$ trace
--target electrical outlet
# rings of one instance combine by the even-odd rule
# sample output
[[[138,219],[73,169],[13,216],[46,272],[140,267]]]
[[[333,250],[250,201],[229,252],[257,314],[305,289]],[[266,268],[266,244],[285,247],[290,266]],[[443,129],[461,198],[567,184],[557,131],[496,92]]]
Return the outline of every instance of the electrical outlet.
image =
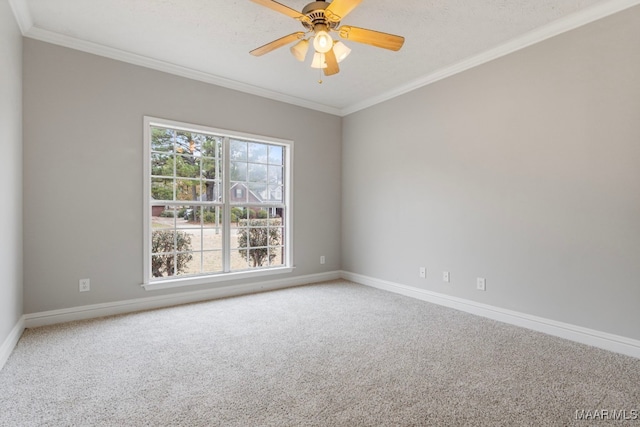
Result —
[[[419,272],[419,277],[422,278],[426,278],[426,268],[424,267],[420,267]]]
[[[450,273],[446,271],[444,272],[443,273],[443,282],[447,282],[446,283],[450,282]]]
[[[85,292],[90,291],[90,279],[80,279],[79,282],[79,292]]]
[[[320,264],[325,264],[326,261],[325,256],[321,256],[320,259]]]
[[[486,280],[483,278],[477,278],[477,289],[483,291],[487,290],[486,289]]]

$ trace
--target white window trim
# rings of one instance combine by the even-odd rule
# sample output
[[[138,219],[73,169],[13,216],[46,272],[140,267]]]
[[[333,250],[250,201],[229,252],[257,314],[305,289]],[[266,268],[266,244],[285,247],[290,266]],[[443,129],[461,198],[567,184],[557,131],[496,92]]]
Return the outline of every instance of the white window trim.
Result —
[[[148,116],[144,116],[143,125],[144,148],[143,187],[143,282],[141,286],[146,290],[155,290],[254,278],[279,274],[291,273],[295,269],[292,249],[294,228],[292,211],[293,193],[292,179],[293,175],[293,153],[294,145],[293,141],[283,139],[232,131]],[[148,197],[151,193],[151,134],[150,130],[153,125],[164,127],[169,127],[178,130],[197,132],[232,138],[245,139],[257,142],[281,144],[287,146],[285,163],[288,170],[284,177],[284,184],[286,189],[284,197],[286,225],[285,240],[285,266],[243,271],[237,271],[185,277],[165,278],[151,282],[151,259],[150,255],[151,245],[151,201]],[[229,180],[224,176],[225,190],[224,218],[230,218],[231,205],[226,201],[229,196]],[[223,174],[228,170],[228,144],[224,151],[223,159],[224,163]],[[229,236],[227,231],[227,241]]]

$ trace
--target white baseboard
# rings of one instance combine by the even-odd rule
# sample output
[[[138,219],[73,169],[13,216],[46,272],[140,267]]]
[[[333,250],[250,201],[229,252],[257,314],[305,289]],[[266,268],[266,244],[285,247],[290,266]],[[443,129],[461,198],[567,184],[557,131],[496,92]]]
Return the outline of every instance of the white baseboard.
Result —
[[[135,299],[110,303],[97,304],[23,315],[0,347],[0,368],[1,370],[18,341],[24,329],[28,328],[152,309],[167,307],[176,305],[279,289],[342,278],[353,282],[407,296],[510,324],[541,332],[637,358],[640,358],[640,341],[629,338],[543,318],[417,288],[378,279],[345,271],[334,271],[324,273],[210,289]]]
[[[5,364],[19,340],[25,328],[24,316],[22,316],[11,331],[0,347],[0,369],[1,371]]]
[[[197,291],[193,291],[107,303],[89,305],[51,311],[32,313],[24,315],[24,327],[28,328],[113,315],[166,307],[182,304],[241,295],[302,285],[330,280],[341,279],[341,271],[329,272],[267,281],[263,281],[247,284],[222,287]]]
[[[343,271],[342,278],[357,283],[403,295],[444,306],[510,324],[518,326],[592,346],[633,357],[640,358],[640,341],[625,337],[539,317],[455,297],[357,274]]]

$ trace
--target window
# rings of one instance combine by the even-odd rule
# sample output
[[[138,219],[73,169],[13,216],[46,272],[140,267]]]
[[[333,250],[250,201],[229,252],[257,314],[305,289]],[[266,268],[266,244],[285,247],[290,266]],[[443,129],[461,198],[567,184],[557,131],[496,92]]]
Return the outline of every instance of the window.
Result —
[[[293,146],[291,142],[164,120],[145,117],[145,185],[144,288],[155,289],[291,271],[290,161]]]

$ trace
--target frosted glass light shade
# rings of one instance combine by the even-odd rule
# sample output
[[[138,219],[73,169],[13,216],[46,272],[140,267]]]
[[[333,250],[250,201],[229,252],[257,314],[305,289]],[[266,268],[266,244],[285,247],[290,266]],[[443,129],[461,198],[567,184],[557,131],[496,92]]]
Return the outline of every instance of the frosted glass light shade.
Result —
[[[333,40],[327,32],[323,30],[316,31],[313,44],[316,51],[321,53],[325,53],[329,51],[333,46]]]
[[[351,53],[351,49],[346,46],[345,44],[340,41],[337,41],[334,45],[333,49],[338,63],[339,63],[343,60]]]
[[[290,50],[292,54],[298,61],[303,62],[306,56],[309,46],[309,41],[305,39],[304,40],[300,40],[300,41],[290,48]]]
[[[327,68],[327,65],[325,61],[325,57],[324,53],[316,52],[313,59],[311,66],[313,68]]]

